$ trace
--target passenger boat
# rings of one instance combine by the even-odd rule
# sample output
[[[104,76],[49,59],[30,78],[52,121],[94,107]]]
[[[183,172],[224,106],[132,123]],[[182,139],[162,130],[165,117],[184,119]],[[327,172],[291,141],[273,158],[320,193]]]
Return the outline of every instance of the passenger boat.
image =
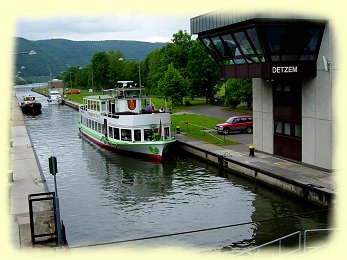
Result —
[[[78,125],[81,135],[85,137],[94,143],[108,150],[121,151],[134,153],[155,159],[161,161],[163,157],[168,151],[169,145],[176,141],[171,135],[171,113],[165,111],[164,109],[156,110],[150,98],[144,97],[141,95],[144,88],[136,88],[131,86],[132,81],[119,81],[122,87],[110,90],[105,90],[103,95],[89,96],[83,98],[83,104],[79,106],[79,120]]]
[[[36,100],[35,96],[33,96],[29,94],[29,95],[24,96],[21,101],[20,106],[23,113],[27,115],[37,115],[41,113],[41,107],[42,107],[41,103]]]
[[[49,104],[62,104],[63,100],[61,95],[59,91],[60,90],[55,89],[51,89],[49,93],[48,98],[47,100]]]

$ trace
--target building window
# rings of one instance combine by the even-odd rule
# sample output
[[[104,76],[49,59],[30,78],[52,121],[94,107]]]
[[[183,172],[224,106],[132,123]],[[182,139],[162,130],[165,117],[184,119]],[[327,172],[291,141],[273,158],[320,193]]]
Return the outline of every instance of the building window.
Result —
[[[283,131],[282,126],[282,122],[277,122],[276,120],[275,125],[275,133],[282,134]]]
[[[247,38],[246,37],[245,33],[241,31],[242,32],[239,32],[234,34],[238,42],[239,43],[243,53],[244,53],[247,58],[247,62],[248,61],[252,63],[256,61],[255,60],[252,56],[254,56],[255,53],[250,44]]]
[[[211,38],[211,39],[214,45],[216,50],[219,52],[219,56],[223,57],[226,56],[224,46],[223,48],[223,44],[220,38],[218,37],[215,37]]]
[[[202,40],[204,44],[209,50],[215,58],[215,59],[219,60],[219,55],[218,55],[209,38],[203,38]]]
[[[290,135],[291,131],[290,130],[290,123],[284,123],[284,134],[286,135]]]
[[[302,135],[302,126],[298,124],[295,124],[295,137],[300,137],[301,139]]]
[[[280,52],[281,50],[281,40],[283,37],[285,29],[284,27],[276,26],[267,26],[266,25],[265,30],[270,48],[271,50],[271,52]]]
[[[234,57],[235,56],[236,48],[237,48],[236,45],[233,40],[230,34],[226,34],[228,35],[223,35],[222,37],[224,41],[228,47],[228,52],[229,52],[231,57]]]

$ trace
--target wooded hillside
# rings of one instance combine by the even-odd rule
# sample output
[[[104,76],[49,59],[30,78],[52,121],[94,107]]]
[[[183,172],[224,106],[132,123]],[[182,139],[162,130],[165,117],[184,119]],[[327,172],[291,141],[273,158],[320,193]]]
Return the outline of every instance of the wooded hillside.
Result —
[[[19,70],[22,77],[45,76],[52,74],[53,77],[65,71],[70,67],[86,66],[90,61],[94,53],[101,51],[109,52],[110,51],[121,51],[125,57],[132,58],[139,60],[143,60],[153,50],[162,48],[166,43],[155,43],[135,41],[116,40],[98,41],[74,41],[63,39],[55,39],[31,41],[24,38],[16,37],[16,41],[15,52],[29,52],[33,50],[38,54],[34,55],[30,55],[20,54],[14,55],[15,61],[15,72],[16,74]]]

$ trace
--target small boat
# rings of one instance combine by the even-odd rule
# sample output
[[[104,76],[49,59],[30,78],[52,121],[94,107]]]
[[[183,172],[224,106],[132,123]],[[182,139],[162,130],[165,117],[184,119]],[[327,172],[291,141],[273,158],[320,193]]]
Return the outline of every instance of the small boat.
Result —
[[[41,113],[41,107],[42,107],[41,103],[37,101],[35,97],[29,94],[29,95],[24,96],[22,100],[21,101],[20,106],[23,113],[27,115],[33,115],[33,116],[37,115]]]
[[[156,110],[150,98],[142,97],[141,93],[145,88],[136,88],[128,85],[133,81],[118,81],[123,87],[110,90],[105,90],[103,95],[89,96],[83,98],[83,104],[79,106],[79,118],[78,127],[81,135],[99,146],[109,150],[124,152],[141,155],[160,161],[162,160],[164,155],[168,153],[169,147],[175,140],[171,135],[171,113],[163,110]]]
[[[49,93],[48,98],[47,100],[49,104],[62,104],[63,100],[61,95],[59,91],[60,90],[55,89],[51,89]]]

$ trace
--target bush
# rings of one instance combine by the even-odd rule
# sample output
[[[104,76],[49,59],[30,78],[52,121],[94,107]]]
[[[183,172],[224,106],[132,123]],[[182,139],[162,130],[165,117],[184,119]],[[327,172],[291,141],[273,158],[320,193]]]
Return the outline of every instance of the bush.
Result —
[[[185,105],[188,106],[192,106],[192,105],[189,99],[186,99],[185,101]]]

